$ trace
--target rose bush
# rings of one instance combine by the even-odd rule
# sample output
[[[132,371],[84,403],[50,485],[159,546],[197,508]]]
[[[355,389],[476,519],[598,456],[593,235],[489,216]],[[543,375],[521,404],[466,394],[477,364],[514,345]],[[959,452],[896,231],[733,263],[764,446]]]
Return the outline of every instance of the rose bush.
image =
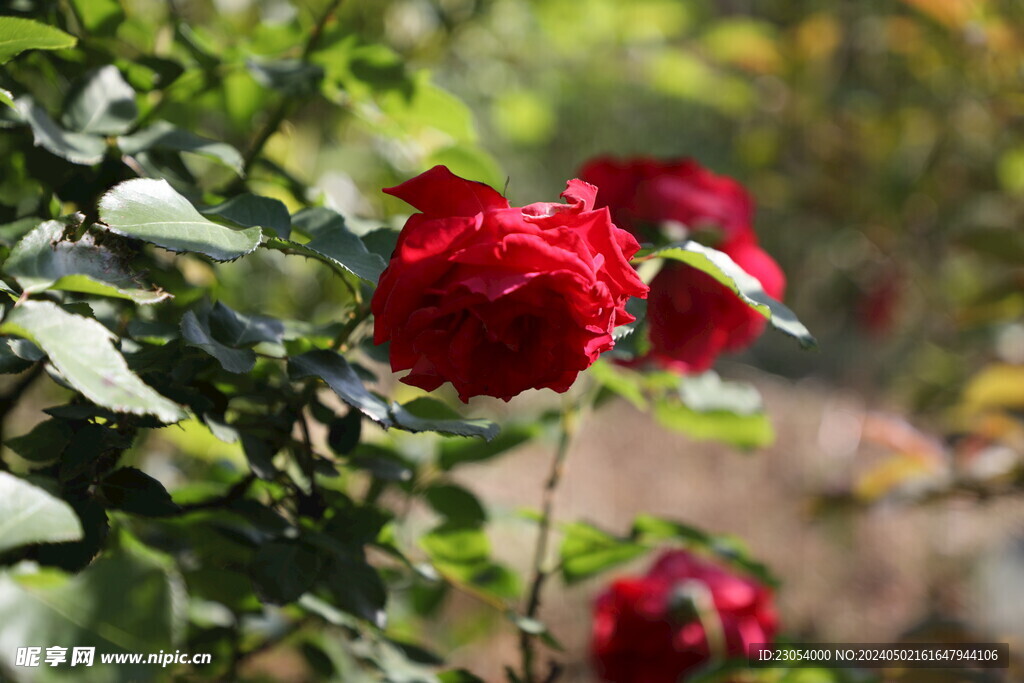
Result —
[[[771,589],[752,579],[739,575],[684,550],[665,552],[644,577],[618,579],[595,602],[591,650],[595,667],[602,680],[617,683],[677,683],[714,657],[744,657],[750,644],[771,642],[778,626]]]
[[[622,161],[601,157],[584,165],[579,176],[599,187],[597,206],[608,206],[617,224],[642,239],[656,243],[666,241],[664,226],[675,222],[732,258],[740,267],[758,279],[769,296],[781,300],[785,289],[785,277],[777,263],[759,246],[752,226],[754,202],[740,184],[731,178],[714,174],[691,159],[660,161],[644,158]],[[720,353],[740,351],[754,341],[765,328],[765,319],[741,301],[733,292],[704,273],[682,265],[667,264],[652,282],[648,312],[650,347],[648,357],[666,367],[682,372],[701,372],[711,367]]]
[[[628,261],[640,248],[635,238],[612,223],[608,209],[594,209],[595,186],[571,179],[562,195],[569,203],[538,203],[516,208],[489,186],[460,178],[441,165],[386,191],[418,209],[402,229],[395,251],[372,299],[375,344],[390,341],[390,360],[393,371],[412,370],[401,381],[431,391],[450,381],[463,401],[481,394],[508,400],[531,387],[566,392],[577,376],[613,345],[612,329],[635,319],[624,309],[629,297],[646,297],[648,290]]]

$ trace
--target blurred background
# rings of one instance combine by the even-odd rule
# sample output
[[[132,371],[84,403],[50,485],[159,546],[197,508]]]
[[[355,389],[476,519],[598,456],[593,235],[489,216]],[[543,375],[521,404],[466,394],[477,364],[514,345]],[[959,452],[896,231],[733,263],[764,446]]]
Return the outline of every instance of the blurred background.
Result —
[[[315,55],[327,75],[324,101],[311,101],[268,141],[268,155],[358,225],[373,227],[409,208],[378,191],[438,163],[504,190],[513,204],[554,200],[583,162],[596,155],[689,157],[744,184],[757,201],[756,231],[789,278],[786,302],[818,337],[820,352],[803,353],[789,340],[769,331],[751,351],[718,364],[722,376],[752,382],[760,389],[775,432],[774,443],[750,453],[657,428],[656,418],[618,399],[604,404],[581,432],[556,509],[559,519],[586,519],[622,533],[637,512],[655,513],[739,537],[783,580],[778,594],[785,635],[803,640],[885,642],[903,637],[1024,642],[1024,231],[1024,3],[1012,0],[345,0],[331,30],[352,38]],[[187,24],[197,50],[272,59],[300,41],[320,5],[304,0],[133,0],[118,34],[155,45],[168,37],[147,27],[168,11]],[[534,530],[520,510],[537,506],[549,455],[542,446],[531,446],[460,474],[491,508],[495,553],[513,566],[525,567]],[[247,69],[220,72],[212,83],[181,84],[161,115],[244,148],[273,97]],[[324,274],[268,255],[219,270],[224,299],[240,310],[304,311],[309,320],[329,320],[335,311]],[[407,628],[491,681],[514,656],[515,639],[486,608],[456,595],[446,603],[442,628],[427,631],[412,613]],[[586,660],[591,600],[602,584],[592,581],[565,590],[552,583],[541,615],[567,646],[569,680],[590,681]],[[503,405],[475,401],[470,412],[523,420],[549,406],[549,396],[534,396]],[[286,679],[305,680],[280,653],[268,651],[250,665]],[[255,273],[268,266],[287,270],[294,286],[283,292]],[[298,205],[289,187],[256,179],[254,190]],[[228,448],[179,437],[172,448]],[[191,105],[215,100],[217,115]]]

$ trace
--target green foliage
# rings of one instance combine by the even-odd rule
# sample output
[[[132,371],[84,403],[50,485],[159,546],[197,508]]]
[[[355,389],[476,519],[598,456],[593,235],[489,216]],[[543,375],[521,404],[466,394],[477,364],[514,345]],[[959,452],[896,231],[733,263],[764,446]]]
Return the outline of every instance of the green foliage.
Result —
[[[494,523],[504,514],[480,500],[462,475],[532,442],[547,442],[557,421],[543,408],[505,424],[461,414],[444,399],[395,386],[385,378],[387,349],[372,346],[369,302],[396,244],[399,221],[366,218],[405,210],[375,191],[437,163],[503,190],[507,177],[485,148],[471,108],[386,40],[360,7],[331,1],[275,4],[294,10],[270,21],[271,5],[239,13],[140,0],[70,0],[19,4],[21,17],[0,17],[0,287],[1,432],[30,414],[40,417],[5,435],[0,470],[0,623],[16,624],[20,642],[95,646],[102,652],[211,651],[213,665],[169,667],[167,677],[238,681],[259,652],[280,648],[301,659],[311,680],[480,681],[465,670],[438,672],[439,659],[411,640],[443,640],[422,624],[453,592],[473,596],[519,636],[561,648],[530,605],[548,571],[530,577],[504,564]],[[617,395],[687,435],[750,447],[768,444],[772,433],[756,392],[709,376],[685,378],[631,371],[604,360],[583,378],[580,400]],[[766,573],[730,540],[659,519],[639,518],[624,538],[583,523],[565,525],[559,572],[570,585],[621,565],[661,545],[685,545],[765,577]],[[795,317],[720,253],[689,242],[643,256],[681,260],[728,285],[777,327],[807,344],[814,341]],[[494,120],[519,144],[537,149],[555,139],[559,115],[552,103],[525,86],[494,100]],[[715,96],[683,88],[686,97],[710,97],[723,112],[744,106],[746,90],[734,83]],[[615,330],[620,346],[642,351],[644,305],[631,301],[638,322]],[[128,666],[95,670],[96,680],[138,680],[154,673]],[[725,26],[708,44],[717,59],[738,59]],[[689,15],[666,4],[656,18],[679,31]],[[625,13],[610,23],[625,34],[646,30]],[[744,40],[771,40],[765,26],[737,27]],[[572,3],[539,9],[545,26]],[[6,674],[13,650],[0,653]]]

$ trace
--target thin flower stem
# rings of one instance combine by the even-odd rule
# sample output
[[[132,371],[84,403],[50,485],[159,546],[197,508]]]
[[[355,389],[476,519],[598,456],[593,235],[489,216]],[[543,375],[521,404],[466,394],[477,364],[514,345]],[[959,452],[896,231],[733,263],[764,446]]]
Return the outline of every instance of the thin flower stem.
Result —
[[[541,514],[538,533],[532,565],[532,577],[524,612],[525,616],[531,619],[535,618],[539,610],[543,586],[551,571],[544,566],[547,557],[551,534],[554,499],[565,468],[565,463],[577,425],[579,406],[567,404],[563,409],[560,424],[559,440],[552,461],[547,481],[543,493]],[[534,683],[537,679],[534,672],[535,660],[534,644],[535,636],[525,632],[520,632],[520,646],[522,670],[522,679],[524,683]]]

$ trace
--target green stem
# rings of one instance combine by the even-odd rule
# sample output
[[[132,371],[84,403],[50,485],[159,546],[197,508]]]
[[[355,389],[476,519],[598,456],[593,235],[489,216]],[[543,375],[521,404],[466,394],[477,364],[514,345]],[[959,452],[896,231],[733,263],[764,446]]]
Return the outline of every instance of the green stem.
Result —
[[[565,468],[565,463],[577,425],[579,408],[567,405],[563,410],[561,418],[559,439],[552,461],[548,477],[542,496],[542,507],[538,533],[532,564],[532,576],[524,613],[527,618],[534,619],[539,611],[543,586],[551,572],[543,567],[547,557],[552,525],[554,499]],[[521,631],[520,639],[521,664],[524,683],[536,683],[535,669],[534,635]]]

